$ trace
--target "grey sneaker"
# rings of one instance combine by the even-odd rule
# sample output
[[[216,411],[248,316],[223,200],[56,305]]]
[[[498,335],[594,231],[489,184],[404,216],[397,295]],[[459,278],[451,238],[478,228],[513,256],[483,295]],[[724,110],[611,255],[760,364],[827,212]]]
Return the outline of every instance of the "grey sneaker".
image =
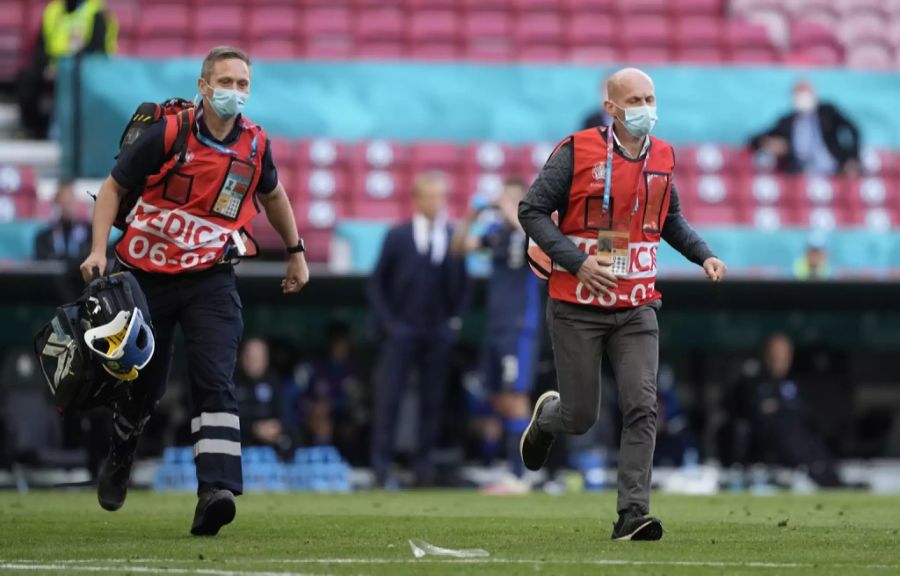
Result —
[[[611,539],[619,541],[656,541],[661,539],[663,534],[663,529],[660,520],[654,517],[644,514],[637,505],[631,505],[624,511],[620,512],[618,520],[614,525]]]
[[[520,455],[526,468],[533,471],[540,470],[546,461],[555,438],[553,434],[542,432],[536,423],[547,401],[553,399],[559,399],[559,393],[555,391],[548,391],[541,395],[535,404],[532,417],[520,440]]]
[[[190,534],[197,536],[215,536],[223,526],[232,522],[236,514],[236,498],[231,491],[224,489],[214,489],[201,494],[195,511],[195,515]]]

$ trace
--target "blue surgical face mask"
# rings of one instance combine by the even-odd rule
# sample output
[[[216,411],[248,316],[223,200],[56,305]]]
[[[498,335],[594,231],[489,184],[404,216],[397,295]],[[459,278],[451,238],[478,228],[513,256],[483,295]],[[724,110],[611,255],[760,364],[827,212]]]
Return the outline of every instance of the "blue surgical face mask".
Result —
[[[623,108],[615,105],[625,112],[625,117],[623,123],[624,127],[636,138],[642,138],[648,135],[654,127],[657,120],[657,116],[656,107],[647,105],[627,108]]]
[[[242,112],[249,96],[250,95],[236,90],[217,88],[213,88],[213,95],[210,99],[210,103],[213,109],[221,118],[228,119],[234,117]]]

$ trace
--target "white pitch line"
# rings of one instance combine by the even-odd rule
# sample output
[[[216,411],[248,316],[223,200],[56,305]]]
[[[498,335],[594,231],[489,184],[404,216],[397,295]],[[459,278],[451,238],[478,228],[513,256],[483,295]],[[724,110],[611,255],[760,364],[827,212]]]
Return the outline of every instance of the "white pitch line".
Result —
[[[130,573],[163,574],[185,574],[215,576],[324,576],[321,574],[259,571],[247,570],[226,570],[199,568],[194,569],[188,568],[164,568],[129,565],[126,570]],[[124,568],[121,564],[113,566],[102,566],[86,564],[78,564],[74,566],[72,562],[50,563],[0,563],[0,570],[67,571],[75,570],[85,572],[115,572],[120,573]]]
[[[900,564],[828,564],[761,562],[633,560],[616,559],[572,560],[563,559],[557,560],[485,558],[459,559],[431,557],[421,559],[405,558],[392,559],[388,558],[333,558],[236,560],[243,563],[256,561],[261,564],[278,565],[389,565],[418,564],[474,564],[606,566],[658,566],[712,568],[808,569],[817,567],[826,568],[845,568],[900,571]],[[146,559],[99,559],[57,560],[47,564],[32,560],[0,561],[0,569],[16,566],[22,569],[36,570],[40,569],[57,570],[77,568],[82,570],[99,572],[121,570],[124,563],[129,563],[128,570],[135,572],[166,574],[203,574],[211,576],[238,576],[242,574],[250,574],[254,576],[309,576],[305,574],[285,572],[272,572],[245,570],[225,570],[201,568],[161,568],[139,565],[149,563],[165,564],[197,562],[191,559]],[[217,562],[230,563],[233,559],[218,559]],[[103,567],[95,564],[108,564]]]

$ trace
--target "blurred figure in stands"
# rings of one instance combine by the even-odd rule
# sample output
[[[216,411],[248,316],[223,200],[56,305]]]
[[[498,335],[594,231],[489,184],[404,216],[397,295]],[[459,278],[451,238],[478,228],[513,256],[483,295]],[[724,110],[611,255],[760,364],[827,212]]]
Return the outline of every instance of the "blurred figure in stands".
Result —
[[[392,228],[385,238],[378,261],[368,283],[369,300],[385,337],[382,343],[380,364],[377,370],[375,389],[375,406],[372,437],[372,461],[377,485],[391,484],[388,474],[393,458],[398,409],[411,367],[415,366],[418,374],[419,416],[418,452],[415,461],[416,483],[421,486],[433,485],[435,477],[431,453],[438,439],[451,346],[461,325],[461,314],[467,298],[468,282],[465,260],[449,253],[451,231],[446,215],[447,179],[442,173],[430,172],[418,176],[413,184],[414,218]]]
[[[293,445],[292,435],[281,422],[281,388],[279,380],[270,370],[269,345],[260,338],[255,337],[245,340],[240,351],[238,367],[235,376],[235,393],[238,399],[243,443],[247,445],[262,445],[275,447],[283,457],[288,455]]]
[[[761,162],[783,172],[828,175],[840,174],[857,175],[860,171],[860,135],[857,126],[833,104],[819,101],[814,88],[810,83],[801,80],[793,88],[794,110],[781,117],[772,128],[752,138],[750,142],[751,148],[762,155]]]
[[[328,351],[325,358],[314,364],[304,394],[304,402],[311,443],[315,445],[337,445],[343,454],[345,445],[353,440],[352,431],[349,427],[351,396],[356,390],[358,383],[354,374],[354,367],[351,359],[352,341],[349,326],[341,322],[335,322],[327,328]]]
[[[30,138],[44,139],[48,136],[58,61],[62,57],[92,54],[114,54],[117,49],[118,24],[115,18],[106,11],[104,0],[51,0],[44,10],[40,30],[37,37],[30,63],[20,73],[16,84],[22,124]]]
[[[607,89],[607,79],[605,76],[601,81],[599,88],[599,97],[598,101],[599,105],[597,109],[585,118],[583,122],[582,128],[586,129],[599,126],[607,126],[610,122],[610,117],[604,109],[603,103],[608,100]]]
[[[56,214],[56,220],[35,237],[35,260],[65,260],[80,263],[90,251],[92,239],[91,223],[78,217],[78,202],[75,196],[74,185],[71,181],[61,181],[54,199]]]
[[[768,337],[764,345],[761,362],[748,364],[736,391],[737,404],[734,408],[736,428],[744,430],[735,439],[735,460],[746,463],[761,461],[766,463],[806,469],[813,480],[821,487],[838,487],[844,485],[838,475],[834,456],[823,442],[821,433],[815,429],[807,403],[800,395],[797,383],[793,376],[794,346],[790,338],[782,333],[774,333]]]
[[[92,244],[92,230],[90,222],[80,219],[78,212],[78,201],[75,196],[74,185],[71,181],[61,181],[54,199],[55,209],[55,220],[36,235],[34,245],[34,259],[45,261],[52,260],[61,261],[66,264],[64,272],[53,279],[53,286],[60,300],[66,302],[75,300],[83,289],[83,282],[79,269],[79,263],[90,253]]]
[[[799,280],[822,280],[830,278],[832,273],[828,260],[828,255],[826,249],[826,242],[824,236],[816,234],[810,237],[803,255],[796,260],[793,267],[793,273],[795,278]]]
[[[527,427],[531,412],[530,396],[534,383],[541,342],[543,284],[531,271],[526,262],[525,234],[518,220],[517,211],[527,186],[522,180],[508,179],[494,206],[480,206],[476,196],[472,207],[456,228],[451,244],[451,253],[460,256],[479,251],[487,251],[492,257],[491,275],[488,281],[487,320],[482,362],[483,388],[491,392],[493,411],[502,420],[505,433],[506,457],[515,476],[520,479],[524,473],[524,466],[519,455],[519,439]],[[494,212],[493,221],[479,234],[471,234],[471,227],[478,215],[488,208]],[[497,430],[487,424],[487,439]],[[516,490],[522,487],[509,483]]]

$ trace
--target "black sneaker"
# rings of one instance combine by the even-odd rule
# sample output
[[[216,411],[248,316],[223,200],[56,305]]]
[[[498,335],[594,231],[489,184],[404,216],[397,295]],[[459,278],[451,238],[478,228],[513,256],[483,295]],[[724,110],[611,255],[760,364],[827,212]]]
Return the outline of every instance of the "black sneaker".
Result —
[[[115,511],[121,508],[125,502],[138,439],[134,438],[123,443],[114,444],[108,456],[101,466],[98,476],[98,485],[97,492],[99,504],[106,510]]]
[[[654,517],[646,515],[635,505],[631,505],[627,510],[620,512],[618,520],[614,525],[611,540],[630,541],[656,541],[661,539],[663,534],[663,529],[660,520]]]
[[[215,536],[223,526],[232,522],[236,514],[236,498],[231,491],[224,489],[214,489],[201,494],[195,511],[195,515],[190,534],[197,536]]]
[[[537,421],[546,402],[551,399],[559,399],[559,393],[555,391],[548,391],[541,395],[535,404],[532,417],[520,440],[520,456],[525,467],[533,471],[540,470],[546,461],[555,438],[552,434],[542,432],[537,425]]]

